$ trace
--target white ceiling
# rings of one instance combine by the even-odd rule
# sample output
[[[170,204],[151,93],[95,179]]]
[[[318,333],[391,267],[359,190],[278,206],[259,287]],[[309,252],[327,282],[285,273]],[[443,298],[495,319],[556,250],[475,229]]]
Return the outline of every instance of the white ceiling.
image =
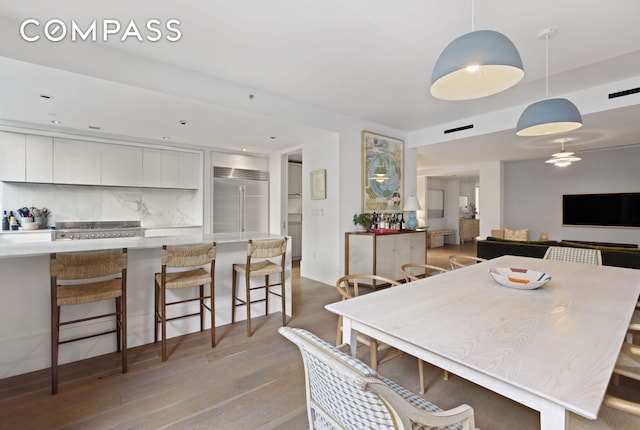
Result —
[[[423,0],[205,0],[160,1],[154,0],[113,0],[106,2],[32,0],[0,3],[0,83],[0,120],[51,127],[51,120],[58,119],[62,129],[87,131],[88,125],[102,126],[101,134],[156,141],[168,136],[172,142],[264,153],[303,144],[333,131],[293,120],[281,106],[283,99],[325,109],[409,132],[437,127],[500,110],[517,108],[544,97],[545,45],[536,35],[549,26],[559,30],[549,42],[549,96],[563,95],[640,76],[640,1],[616,0],[615,5],[599,0],[539,0],[535,1],[479,0],[475,2],[474,29],[494,29],[507,35],[518,48],[525,66],[525,79],[505,93],[474,101],[448,102],[433,99],[428,92],[431,70],[438,55],[451,40],[471,30],[471,0],[459,1]],[[179,19],[182,37],[177,43],[111,39],[107,42],[24,42],[18,35],[19,24],[27,18],[37,18],[43,23],[53,18],[85,25],[93,20],[116,19],[126,25],[132,18],[143,30],[146,19]],[[419,167],[450,165],[475,161],[546,157],[560,147],[549,138],[515,138],[513,127],[469,133],[462,138],[418,148]],[[569,134],[568,148],[583,151],[640,143],[640,94],[622,108],[606,110],[584,107],[584,128]],[[38,97],[44,93],[54,96],[49,101]],[[232,100],[230,94],[242,94],[242,100]]]

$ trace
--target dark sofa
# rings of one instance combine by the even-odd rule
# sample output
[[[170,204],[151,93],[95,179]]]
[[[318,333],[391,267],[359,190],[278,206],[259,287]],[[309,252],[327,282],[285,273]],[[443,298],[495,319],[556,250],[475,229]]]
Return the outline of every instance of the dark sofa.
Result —
[[[514,241],[489,237],[485,240],[481,240],[477,241],[477,256],[481,258],[490,259],[505,255],[512,255],[538,258],[542,258],[549,246],[563,246],[600,249],[602,256],[602,265],[640,269],[640,248],[601,246],[589,244],[565,241]]]

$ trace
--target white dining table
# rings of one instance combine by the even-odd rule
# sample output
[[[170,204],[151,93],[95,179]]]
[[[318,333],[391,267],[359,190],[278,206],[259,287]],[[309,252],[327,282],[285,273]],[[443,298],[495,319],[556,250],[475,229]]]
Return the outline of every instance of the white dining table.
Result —
[[[503,256],[492,260],[325,306],[327,310],[343,317],[344,341],[351,345],[351,354],[356,355],[356,333],[363,333],[540,412],[540,428],[544,430],[566,429],[568,411],[590,419],[596,419],[640,292],[640,270],[603,266],[596,266],[515,256]],[[540,288],[528,290],[509,288],[498,284],[487,272],[491,268],[523,268],[544,272],[551,276],[551,280]]]

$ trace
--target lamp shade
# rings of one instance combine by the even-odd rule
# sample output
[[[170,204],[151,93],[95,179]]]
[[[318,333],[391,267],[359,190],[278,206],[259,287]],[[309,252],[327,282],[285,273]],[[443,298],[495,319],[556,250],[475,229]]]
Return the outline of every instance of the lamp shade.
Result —
[[[403,211],[416,211],[421,210],[421,207],[418,200],[417,200],[416,196],[408,196],[405,201],[404,208],[403,206]]]
[[[500,33],[492,30],[481,30],[471,32],[463,35],[454,40],[446,47],[437,60],[432,75],[430,92],[433,97],[445,100],[467,100],[479,98],[495,94],[507,89],[519,82],[524,77],[524,70],[521,58],[515,46],[507,37]]]
[[[517,136],[539,136],[567,132],[580,128],[582,125],[582,120],[581,115],[577,107],[569,100],[562,98],[555,98],[540,101],[529,105],[522,113],[517,123],[516,132]]]

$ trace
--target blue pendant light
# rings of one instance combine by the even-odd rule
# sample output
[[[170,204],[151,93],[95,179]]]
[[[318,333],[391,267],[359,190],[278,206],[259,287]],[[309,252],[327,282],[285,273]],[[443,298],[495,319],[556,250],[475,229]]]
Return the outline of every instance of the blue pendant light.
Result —
[[[515,46],[507,37],[500,33],[492,30],[481,30],[468,33],[459,37],[450,43],[441,54],[436,63],[432,75],[430,93],[435,98],[454,101],[475,99],[495,94],[510,88],[521,80],[525,74],[521,58]]]
[[[516,128],[516,134],[519,136],[540,136],[568,132],[582,127],[582,120],[581,115],[577,107],[570,101],[564,98],[546,98],[546,99],[529,105],[523,112],[518,121]],[[544,37],[546,42],[546,97],[548,97],[548,39],[558,31],[554,28],[547,28],[539,34],[540,38]]]
[[[555,98],[551,99],[546,99],[529,105],[522,113],[517,123],[516,132],[517,136],[538,136],[561,133],[571,131],[581,127],[582,123],[581,115],[577,107],[570,101],[564,98]]]
[[[504,35],[496,31],[490,30],[473,31],[474,4],[472,0],[472,32],[462,35],[451,42],[440,55],[435,64],[431,80],[430,92],[433,97],[445,100],[471,100],[495,94],[510,88],[522,79],[524,75],[524,70],[521,58],[514,44]]]

